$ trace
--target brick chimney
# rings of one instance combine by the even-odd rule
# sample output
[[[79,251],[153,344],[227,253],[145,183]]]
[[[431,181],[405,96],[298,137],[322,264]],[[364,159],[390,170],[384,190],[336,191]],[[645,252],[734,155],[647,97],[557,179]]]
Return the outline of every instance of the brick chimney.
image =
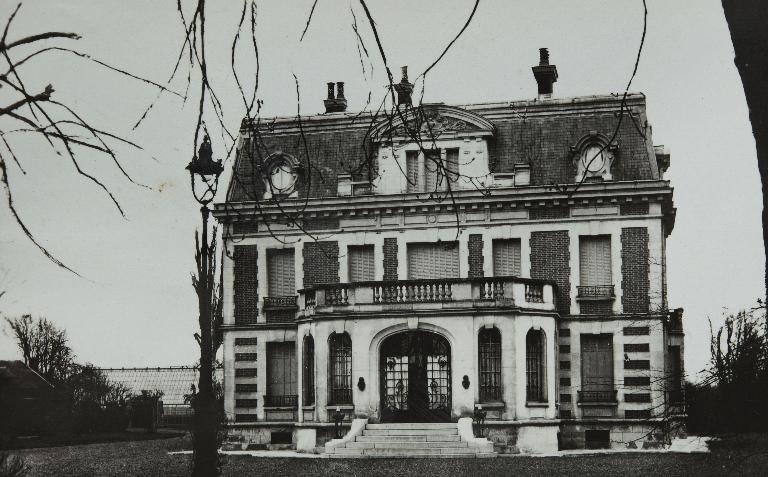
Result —
[[[412,106],[412,92],[414,88],[413,84],[409,83],[408,78],[407,66],[402,66],[401,69],[402,73],[402,77],[400,83],[395,84],[394,88],[397,94],[397,100],[399,105],[403,105]]]
[[[539,48],[540,57],[540,61],[538,66],[531,67],[538,86],[538,99],[548,99],[552,97],[553,89],[553,83],[557,81],[558,75],[556,65],[549,65],[549,53],[547,48]]]
[[[344,112],[347,108],[347,102],[344,96],[344,82],[332,83],[334,82],[327,82],[328,93],[328,97],[324,100],[325,112],[328,113]]]

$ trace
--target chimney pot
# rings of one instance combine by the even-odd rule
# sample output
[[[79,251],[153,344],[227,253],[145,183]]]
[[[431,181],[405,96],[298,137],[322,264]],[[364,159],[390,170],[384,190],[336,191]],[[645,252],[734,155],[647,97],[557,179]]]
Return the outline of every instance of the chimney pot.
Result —
[[[397,98],[398,105],[412,105],[412,97],[411,97],[414,85],[408,82],[407,66],[402,66],[401,69],[402,73],[402,77],[400,83],[394,84],[394,88],[397,94],[398,100]]]
[[[338,82],[336,83],[337,87],[337,99],[342,100],[340,99],[345,99],[344,94],[344,82]]]
[[[335,84],[332,82],[328,82],[327,84],[328,92],[327,100],[331,100],[335,99],[335,95],[334,88]]]
[[[326,113],[346,112],[347,102],[344,96],[344,82],[327,82],[328,92],[328,97],[324,100],[325,110]]]
[[[532,69],[538,88],[538,99],[547,99],[551,98],[553,91],[553,84],[558,80],[557,66],[549,64],[549,53],[547,48],[539,48],[540,58],[539,66],[533,66]]]

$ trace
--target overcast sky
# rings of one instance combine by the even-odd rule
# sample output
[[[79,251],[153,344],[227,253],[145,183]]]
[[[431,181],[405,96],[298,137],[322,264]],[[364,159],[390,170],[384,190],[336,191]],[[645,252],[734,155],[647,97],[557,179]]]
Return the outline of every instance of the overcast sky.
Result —
[[[132,185],[102,156],[81,152],[83,167],[103,180],[114,192],[127,213],[124,220],[103,192],[75,172],[65,157],[55,155],[45,143],[9,136],[28,174],[8,165],[16,202],[31,230],[54,254],[87,278],[78,278],[48,262],[22,234],[4,205],[0,206],[0,291],[0,312],[9,317],[25,313],[47,317],[67,330],[77,358],[103,366],[159,366],[191,364],[196,360],[196,302],[189,278],[193,263],[193,233],[199,220],[184,167],[191,158],[195,105],[167,95],[161,98],[141,127],[130,129],[157,91],[70,55],[50,54],[25,70],[27,85],[33,92],[52,82],[57,98],[72,106],[93,124],[131,139],[144,146],[144,152],[121,148],[121,160],[132,177],[152,189]],[[646,93],[654,143],[669,147],[673,163],[667,175],[675,189],[676,226],[668,242],[669,306],[685,308],[686,356],[689,374],[707,364],[709,319],[720,320],[723,306],[733,310],[753,304],[762,291],[761,199],[753,139],[727,28],[719,0],[648,1],[648,32],[638,71],[631,90]],[[535,98],[537,89],[530,68],[538,61],[538,47],[548,47],[559,74],[554,96],[561,97],[622,92],[631,73],[642,30],[642,1],[482,0],[471,26],[427,78],[424,101],[458,104]],[[320,0],[304,42],[299,41],[312,0],[289,2],[261,2],[257,13],[261,71],[258,97],[264,100],[263,116],[296,114],[295,74],[300,83],[302,115],[322,112],[326,81],[345,81],[350,111],[364,107],[369,91],[380,100],[387,80],[359,2]],[[76,44],[81,51],[137,74],[160,81],[167,79],[184,36],[173,1],[71,0],[66,2],[25,1],[8,38],[44,31],[74,31],[83,36]],[[422,2],[368,0],[391,66],[409,65],[412,79],[429,65],[462,26],[474,3],[470,0]],[[235,131],[243,114],[229,65],[230,45],[239,14],[239,1],[209,1],[208,52],[227,127]],[[375,69],[363,76],[349,7],[353,7]],[[6,329],[0,333],[0,359],[19,356]],[[252,57],[242,53],[237,64],[247,82],[254,78]],[[6,19],[15,2],[0,1],[0,18]],[[214,136],[215,155],[223,154],[221,139]],[[173,86],[183,91],[183,80]]]

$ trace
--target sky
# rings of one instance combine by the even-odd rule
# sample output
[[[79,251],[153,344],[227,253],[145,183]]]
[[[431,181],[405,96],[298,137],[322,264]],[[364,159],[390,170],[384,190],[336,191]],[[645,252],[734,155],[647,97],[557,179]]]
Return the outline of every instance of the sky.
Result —
[[[141,144],[142,150],[120,147],[120,161],[139,186],[125,179],[106,157],[82,151],[77,154],[85,169],[102,180],[114,193],[126,212],[123,218],[102,190],[77,174],[66,157],[56,155],[44,142],[20,135],[8,135],[27,174],[10,164],[9,175],[17,207],[39,241],[84,278],[55,267],[23,236],[4,203],[0,206],[0,314],[13,317],[25,313],[46,317],[66,330],[78,360],[108,367],[189,365],[196,361],[196,301],[191,284],[194,234],[200,220],[184,168],[192,157],[197,93],[193,90],[187,103],[172,95],[161,96],[144,122],[134,130],[133,125],[156,96],[156,89],[71,55],[51,53],[22,71],[31,91],[53,84],[55,97],[73,107],[92,124]],[[762,292],[763,259],[760,226],[761,198],[754,143],[727,27],[718,0],[649,0],[645,43],[631,90],[645,93],[654,143],[670,149],[672,163],[666,177],[672,181],[678,213],[675,228],[668,241],[669,306],[685,308],[686,366],[690,376],[705,366],[708,358],[709,320],[720,323],[724,309],[735,310],[753,305]],[[560,75],[554,93],[560,97],[623,92],[632,71],[643,27],[643,6],[641,0],[541,1],[482,0],[470,25],[424,82],[424,101],[459,104],[535,98],[537,89],[530,68],[538,62],[538,48],[547,47]],[[370,92],[374,100],[385,94],[386,75],[359,2],[320,0],[304,40],[299,41],[313,0],[258,2],[259,89],[263,117],[322,113],[327,81],[345,81],[349,110],[363,109]],[[101,0],[59,2],[27,0],[10,29],[9,39],[43,31],[73,31],[83,36],[72,46],[112,65],[159,82],[167,81],[184,37],[174,2]],[[400,65],[407,65],[412,79],[427,68],[460,30],[475,3],[470,0],[410,1],[367,1],[397,80]],[[245,114],[229,63],[231,43],[239,17],[240,1],[208,1],[207,47],[213,84],[223,105],[225,127],[234,132]],[[244,49],[235,58],[239,76],[249,89],[256,79],[253,55]],[[0,360],[20,357],[7,328],[0,330]],[[364,74],[352,25],[352,9],[369,53]],[[219,128],[212,127],[214,155],[226,155]],[[16,2],[0,2],[0,18],[6,19]],[[171,87],[183,93],[185,69]]]

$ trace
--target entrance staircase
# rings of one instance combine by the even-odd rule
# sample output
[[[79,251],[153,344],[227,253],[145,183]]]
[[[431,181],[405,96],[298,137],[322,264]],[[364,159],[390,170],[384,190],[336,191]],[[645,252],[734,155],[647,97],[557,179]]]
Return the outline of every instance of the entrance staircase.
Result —
[[[432,457],[450,458],[455,457],[496,457],[491,441],[481,440],[478,444],[477,439],[472,443],[462,440],[456,423],[392,423],[390,424],[367,424],[360,435],[355,436],[354,441],[348,441],[345,445],[326,449],[327,457],[413,457],[417,458]]]

